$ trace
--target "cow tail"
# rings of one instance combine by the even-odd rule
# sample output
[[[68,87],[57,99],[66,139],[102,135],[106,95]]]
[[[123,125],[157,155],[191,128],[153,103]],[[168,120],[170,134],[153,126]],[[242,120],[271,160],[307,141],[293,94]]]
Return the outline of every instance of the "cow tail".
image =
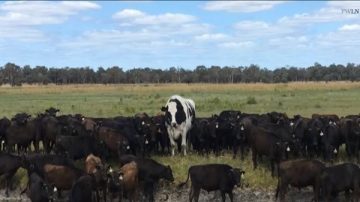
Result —
[[[278,181],[275,195],[275,199],[277,200],[279,194],[280,188],[280,179],[278,176]]]
[[[190,170],[189,168],[187,178],[185,182],[179,184],[178,187],[178,188],[182,188],[185,184],[187,184],[188,181],[190,176]]]

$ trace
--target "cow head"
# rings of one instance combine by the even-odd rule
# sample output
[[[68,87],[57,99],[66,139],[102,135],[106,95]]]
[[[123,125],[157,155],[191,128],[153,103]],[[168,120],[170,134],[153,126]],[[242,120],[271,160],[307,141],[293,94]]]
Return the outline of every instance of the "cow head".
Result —
[[[58,112],[61,110],[51,107],[50,108],[45,110],[45,112],[47,115],[54,116],[55,117],[57,113]]]
[[[242,170],[238,168],[232,168],[231,170],[230,168],[229,175],[230,179],[234,180],[234,184],[238,187],[242,186],[241,185],[241,179],[245,178],[244,177],[245,171]]]
[[[172,183],[174,180],[174,179],[171,167],[170,166],[166,166],[163,173],[162,172],[163,176],[162,177],[167,180],[171,181]]]
[[[176,128],[182,123],[186,120],[186,116],[183,105],[181,103],[178,99],[170,99],[165,107],[162,108],[162,111],[165,111],[165,122],[169,125],[174,128]]]
[[[11,120],[16,122],[16,124],[21,125],[26,125],[31,116],[32,115],[28,115],[27,113],[19,113],[15,115]]]

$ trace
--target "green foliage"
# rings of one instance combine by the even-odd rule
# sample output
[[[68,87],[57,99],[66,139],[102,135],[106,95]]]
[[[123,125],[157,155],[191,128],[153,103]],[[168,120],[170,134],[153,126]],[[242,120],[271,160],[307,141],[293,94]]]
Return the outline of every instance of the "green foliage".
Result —
[[[257,102],[255,98],[255,97],[250,96],[250,97],[247,98],[247,102],[246,103],[251,105],[252,104],[257,104]]]

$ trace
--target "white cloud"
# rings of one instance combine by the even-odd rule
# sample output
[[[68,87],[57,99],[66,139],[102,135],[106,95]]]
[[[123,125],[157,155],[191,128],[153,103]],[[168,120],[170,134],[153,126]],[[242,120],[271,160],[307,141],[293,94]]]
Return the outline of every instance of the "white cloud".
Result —
[[[203,34],[201,35],[195,36],[195,39],[199,41],[215,41],[224,40],[228,38],[229,36],[225,34],[221,33],[217,33],[213,34],[205,33],[207,34]]]
[[[246,20],[248,21],[241,21],[235,24],[234,27],[236,32],[236,36],[239,37],[244,40],[266,39],[270,37],[277,37],[291,34],[297,31],[294,28],[286,26],[282,26],[278,24],[274,23],[269,23],[261,21],[250,21]]]
[[[344,25],[338,29],[341,31],[360,31],[360,24],[346,24]]]
[[[156,15],[150,15],[138,10],[130,9],[125,9],[123,10],[118,12],[113,15],[113,18],[120,21],[123,25],[175,25],[193,22],[196,20],[196,17],[189,15],[178,13],[167,13]]]
[[[117,27],[113,29],[88,31],[76,39],[61,43],[61,47],[68,48],[73,48],[84,47],[90,49],[94,49],[104,47],[118,51],[117,49],[122,49],[125,51],[155,51],[167,50],[179,47],[189,46],[194,39],[200,40],[221,39],[227,36],[219,33],[215,34],[211,34],[211,26],[208,24],[197,22],[196,17],[180,13],[162,13],[154,15],[151,15],[139,10],[131,9],[123,9],[112,16],[115,21],[120,23],[121,27]]]
[[[113,18],[116,19],[124,19],[144,17],[145,15],[146,14],[138,10],[130,9],[125,9],[123,10],[118,12],[113,15]]]
[[[0,5],[0,18],[1,36],[4,37],[18,39],[22,40],[25,38],[30,41],[32,37],[36,41],[40,40],[46,35],[39,32],[41,31],[36,30],[36,26],[43,25],[56,24],[60,24],[64,22],[71,16],[76,14],[81,11],[100,8],[100,6],[92,2],[76,1],[78,2],[62,2],[40,1],[14,1],[10,2],[5,2]],[[7,32],[4,30],[16,30],[17,33]],[[28,32],[28,35],[24,34]]]
[[[252,47],[256,44],[254,42],[250,41],[245,41],[243,42],[229,42],[221,43],[220,42],[219,47],[226,48],[247,48]]]
[[[292,16],[286,16],[280,19],[279,19],[278,23],[290,26],[301,26],[313,24],[317,23],[338,22],[350,20],[360,20],[360,15],[356,15],[347,13],[342,9],[360,9],[360,2],[338,1],[331,1],[327,2],[326,6],[316,11],[310,13],[306,13],[296,14]]]
[[[360,8],[360,2],[358,1],[331,1],[327,2],[327,4],[329,7],[340,8],[354,8],[352,9]]]
[[[212,1],[214,2],[209,2],[204,5],[204,9],[206,10],[213,11],[219,11],[238,12],[248,13],[262,11],[271,9],[275,6],[283,3],[286,1]]]

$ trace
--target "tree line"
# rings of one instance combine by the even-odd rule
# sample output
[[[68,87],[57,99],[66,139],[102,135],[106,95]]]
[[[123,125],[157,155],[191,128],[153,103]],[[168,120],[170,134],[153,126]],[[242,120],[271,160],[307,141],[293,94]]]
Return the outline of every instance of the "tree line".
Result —
[[[105,84],[128,83],[242,83],[258,82],[273,83],[300,81],[338,81],[342,80],[355,81],[360,81],[360,65],[352,63],[346,65],[338,64],[332,64],[328,66],[324,66],[318,63],[308,67],[283,67],[272,70],[255,65],[243,66],[233,67],[235,66],[212,66],[208,67],[201,65],[192,70],[181,68],[171,67],[166,69],[142,68],[136,68],[125,70],[117,66],[106,68],[100,67],[95,70],[89,67],[70,67],[58,68],[42,66],[38,66],[32,67],[28,65],[21,67],[13,63],[8,63],[0,68],[0,85],[5,84],[9,84],[13,86],[20,85],[24,83],[33,84],[47,84],[51,83],[58,84],[83,84],[92,83]]]

